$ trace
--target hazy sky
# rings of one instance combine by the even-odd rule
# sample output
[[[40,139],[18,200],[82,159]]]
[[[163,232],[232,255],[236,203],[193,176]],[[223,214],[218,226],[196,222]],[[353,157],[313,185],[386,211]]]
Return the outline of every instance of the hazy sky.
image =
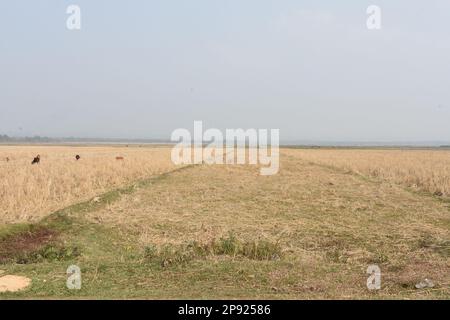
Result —
[[[450,0],[381,1],[220,0],[164,0],[154,1],[76,0],[66,1],[44,0],[0,1],[0,134],[58,136],[139,138],[169,138],[172,131],[179,127],[193,128],[193,120],[204,120],[204,127],[231,128],[280,128],[281,139],[372,141],[399,141],[450,140]],[[75,3],[81,7],[81,31],[69,31],[66,27],[66,7]],[[366,8],[372,4],[380,6],[382,11],[382,30],[368,30]]]

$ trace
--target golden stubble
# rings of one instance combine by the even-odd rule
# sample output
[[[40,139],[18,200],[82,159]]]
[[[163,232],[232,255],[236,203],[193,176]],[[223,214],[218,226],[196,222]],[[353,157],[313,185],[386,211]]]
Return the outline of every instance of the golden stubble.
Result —
[[[195,242],[207,244],[233,233],[242,241],[254,241],[265,240],[282,245],[283,259],[297,266],[299,271],[289,271],[291,275],[300,276],[304,270],[315,273],[310,280],[312,285],[321,287],[325,292],[336,289],[331,269],[338,270],[345,283],[333,295],[342,294],[341,290],[350,296],[367,292],[365,285],[367,265],[376,264],[382,268],[388,289],[385,295],[396,294],[405,285],[409,286],[424,277],[430,277],[443,285],[448,283],[449,260],[445,253],[449,238],[448,221],[448,209],[446,204],[429,195],[411,192],[400,185],[384,180],[369,179],[338,169],[313,163],[300,157],[301,151],[281,150],[281,172],[272,176],[260,176],[258,166],[240,165],[203,165],[172,173],[151,187],[141,189],[100,210],[88,213],[86,217],[92,222],[113,228],[126,237],[133,237],[141,247],[154,246],[161,248],[167,245],[180,246]]]

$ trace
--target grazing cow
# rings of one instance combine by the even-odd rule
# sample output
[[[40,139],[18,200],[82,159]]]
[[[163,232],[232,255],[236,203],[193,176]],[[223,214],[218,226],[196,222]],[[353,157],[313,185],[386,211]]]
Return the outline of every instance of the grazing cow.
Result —
[[[9,157],[6,157],[6,162],[9,162],[10,161]]]
[[[116,160],[124,160],[124,157],[120,156],[118,156],[117,155]]]
[[[40,162],[40,155],[37,155],[33,160],[31,164],[34,165],[35,164],[39,164]]]
[[[80,160],[81,157],[78,155],[76,155],[75,158],[77,161]]]

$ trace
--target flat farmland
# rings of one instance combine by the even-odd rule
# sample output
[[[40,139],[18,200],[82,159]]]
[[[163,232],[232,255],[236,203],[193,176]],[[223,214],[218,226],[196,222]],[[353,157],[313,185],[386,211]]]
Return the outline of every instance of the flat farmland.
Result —
[[[1,204],[0,251],[0,268],[4,273],[30,277],[31,285],[23,291],[1,294],[0,298],[194,298],[303,299],[324,298],[425,299],[450,297],[450,218],[449,183],[450,152],[445,150],[355,149],[280,149],[280,173],[270,176],[261,176],[257,165],[206,165],[175,166],[171,163],[169,147],[34,147],[0,147],[0,158],[10,158],[10,162],[1,162],[1,195],[9,200]],[[80,267],[83,281],[80,291],[66,288],[66,268],[74,264]],[[368,265],[377,265],[381,270],[381,290],[367,290]],[[414,286],[425,279],[433,281],[433,287],[418,289]],[[31,160],[37,154],[41,154],[41,164],[31,166]],[[115,156],[123,156],[125,161],[116,161]],[[81,155],[79,162],[74,159],[75,153]]]
[[[0,146],[0,218],[0,223],[35,221],[51,212],[88,199],[98,194],[124,185],[133,181],[153,175],[160,174],[175,168],[170,159],[170,148],[164,147],[110,147],[106,146],[94,147],[43,146]],[[39,165],[31,165],[32,159],[39,154],[41,158]],[[76,154],[81,157],[78,162],[75,158]],[[123,157],[123,160],[116,160],[116,157]]]

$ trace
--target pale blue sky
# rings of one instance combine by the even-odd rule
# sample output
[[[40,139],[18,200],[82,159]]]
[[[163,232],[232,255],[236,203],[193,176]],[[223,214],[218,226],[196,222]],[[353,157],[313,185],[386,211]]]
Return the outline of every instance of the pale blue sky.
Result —
[[[339,5],[338,1],[262,0],[182,0],[152,1],[76,0],[66,1],[44,0],[0,1],[0,134],[25,135],[132,138],[169,138],[172,131],[180,127],[192,128],[194,120],[204,120],[204,127],[231,128],[279,128],[282,140],[417,141],[433,140],[450,141],[450,0],[412,1],[348,1]],[[382,30],[372,32],[366,28],[366,9],[372,3],[382,8]],[[66,6],[76,4],[81,7],[82,28],[79,32],[66,30]]]

